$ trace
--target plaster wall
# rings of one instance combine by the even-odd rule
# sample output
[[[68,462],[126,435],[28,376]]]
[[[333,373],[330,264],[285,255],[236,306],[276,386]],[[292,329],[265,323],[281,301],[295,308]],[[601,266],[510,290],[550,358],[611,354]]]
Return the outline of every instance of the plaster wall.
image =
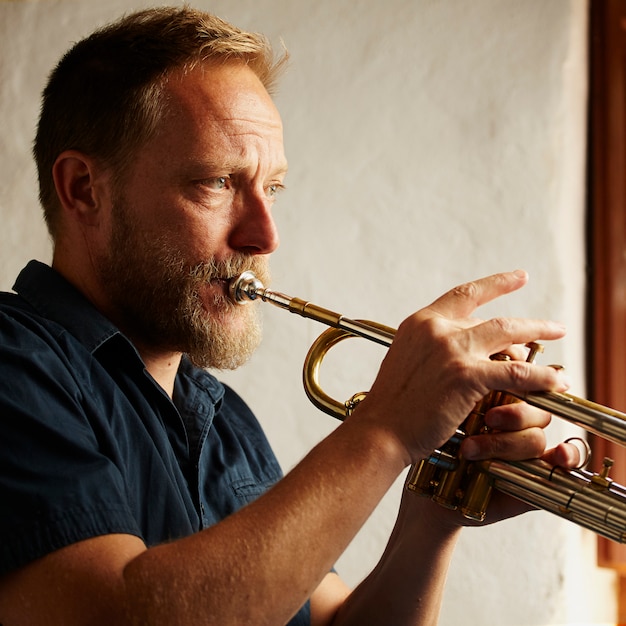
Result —
[[[546,347],[546,361],[565,363],[574,381],[573,392],[584,396],[584,214],[587,0],[318,0],[309,3],[284,0],[196,0],[195,5],[212,11],[241,26],[266,33],[278,47],[282,38],[293,59],[276,98],[286,127],[285,142],[290,165],[288,189],[275,208],[283,242],[273,261],[275,288],[356,317],[373,319],[393,326],[455,284],[490,273],[522,267],[530,272],[532,282],[522,291],[485,307],[479,314],[554,318],[569,325],[568,338]],[[612,623],[615,611],[613,575],[595,567],[595,537],[544,512],[536,512],[491,527],[465,530],[450,573],[441,624],[517,626]],[[44,80],[60,55],[77,39],[121,13],[153,4],[142,0],[4,0],[0,4],[0,286],[8,290],[17,272],[31,258],[50,261],[50,246],[37,203],[35,177],[30,150]],[[255,407],[286,471],[337,424],[308,404],[300,385],[301,364],[309,345],[322,329],[318,325],[271,309],[265,313],[265,343],[244,369],[223,375]],[[348,582],[355,585],[378,560],[394,521],[401,490],[400,482],[390,492],[336,566]],[[369,386],[382,354],[376,347],[359,345],[341,348],[325,369],[328,388],[342,398]],[[552,444],[572,434],[572,428],[556,421],[548,430]]]

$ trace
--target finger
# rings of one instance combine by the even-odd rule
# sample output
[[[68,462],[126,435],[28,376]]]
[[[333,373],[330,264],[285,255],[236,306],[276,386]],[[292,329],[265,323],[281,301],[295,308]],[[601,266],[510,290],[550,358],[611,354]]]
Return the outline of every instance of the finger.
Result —
[[[467,346],[481,347],[487,351],[489,355],[510,353],[515,361],[525,360],[528,356],[528,344],[545,340],[550,341],[560,339],[566,334],[566,327],[561,323],[556,321],[539,319],[515,318],[496,317],[468,327],[465,331]]]
[[[473,461],[494,458],[505,460],[520,460],[540,457],[545,449],[546,440],[543,429],[533,427],[521,431],[489,433],[469,437],[461,444],[461,453],[464,458]]]
[[[477,364],[477,375],[489,389],[497,389],[521,391],[554,391],[563,392],[570,388],[570,380],[568,376],[563,370],[559,370],[549,366],[542,366],[520,361],[494,361],[486,360]]]
[[[432,303],[427,309],[438,315],[448,318],[468,318],[476,308],[494,299],[512,292],[524,286],[528,280],[528,274],[522,270],[496,274],[460,285],[452,289]]]
[[[533,427],[544,428],[550,424],[552,415],[549,412],[529,405],[523,402],[513,402],[506,404],[498,405],[488,410],[485,415],[485,423],[491,430],[508,431],[515,431]]]
[[[564,442],[557,445],[556,447],[546,451],[541,458],[551,465],[569,469],[578,468],[585,464],[587,455],[576,445]]]

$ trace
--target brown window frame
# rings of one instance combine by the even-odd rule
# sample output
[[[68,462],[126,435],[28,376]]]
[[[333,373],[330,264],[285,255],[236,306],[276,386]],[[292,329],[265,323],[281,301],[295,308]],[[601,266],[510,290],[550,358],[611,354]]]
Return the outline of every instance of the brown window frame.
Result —
[[[589,276],[587,331],[588,350],[587,375],[590,398],[602,404],[626,412],[626,222],[626,0],[590,0],[589,67],[590,71],[589,98],[588,221],[587,225]],[[618,570],[620,583],[619,622],[626,623],[626,546],[603,538],[598,538],[598,565]],[[614,460],[611,478],[626,485],[626,450],[622,446],[592,436],[593,468],[597,472],[605,456]]]

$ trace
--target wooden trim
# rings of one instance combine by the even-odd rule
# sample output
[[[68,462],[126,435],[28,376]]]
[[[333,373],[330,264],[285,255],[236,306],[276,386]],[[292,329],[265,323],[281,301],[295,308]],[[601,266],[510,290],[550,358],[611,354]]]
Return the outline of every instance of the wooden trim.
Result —
[[[589,394],[594,401],[626,412],[626,0],[590,0],[590,53],[589,216],[588,220],[590,273],[588,322],[589,362],[588,372]],[[623,447],[594,437],[592,443],[594,462],[593,467],[597,472],[603,458],[607,456],[614,459],[613,479],[626,485],[626,451]],[[600,565],[619,569],[626,576],[626,546],[603,539],[598,540],[598,559]]]

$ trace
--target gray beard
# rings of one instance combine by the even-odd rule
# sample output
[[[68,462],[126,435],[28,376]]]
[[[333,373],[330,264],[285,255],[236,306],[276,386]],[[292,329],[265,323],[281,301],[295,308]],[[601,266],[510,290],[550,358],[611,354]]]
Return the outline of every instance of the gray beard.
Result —
[[[224,262],[203,262],[192,265],[185,261],[182,252],[164,236],[158,239],[150,238],[132,226],[120,204],[116,204],[114,212],[114,225],[109,248],[98,263],[100,279],[107,289],[109,298],[113,305],[115,322],[130,339],[150,348],[186,353],[194,364],[200,367],[220,369],[235,369],[246,362],[259,345],[262,337],[262,327],[258,306],[254,304],[242,305],[233,303],[224,295],[217,295],[207,311],[199,295],[199,288],[211,279],[237,275],[247,269],[252,269],[265,284],[269,281],[266,261],[262,257],[239,254]]]

